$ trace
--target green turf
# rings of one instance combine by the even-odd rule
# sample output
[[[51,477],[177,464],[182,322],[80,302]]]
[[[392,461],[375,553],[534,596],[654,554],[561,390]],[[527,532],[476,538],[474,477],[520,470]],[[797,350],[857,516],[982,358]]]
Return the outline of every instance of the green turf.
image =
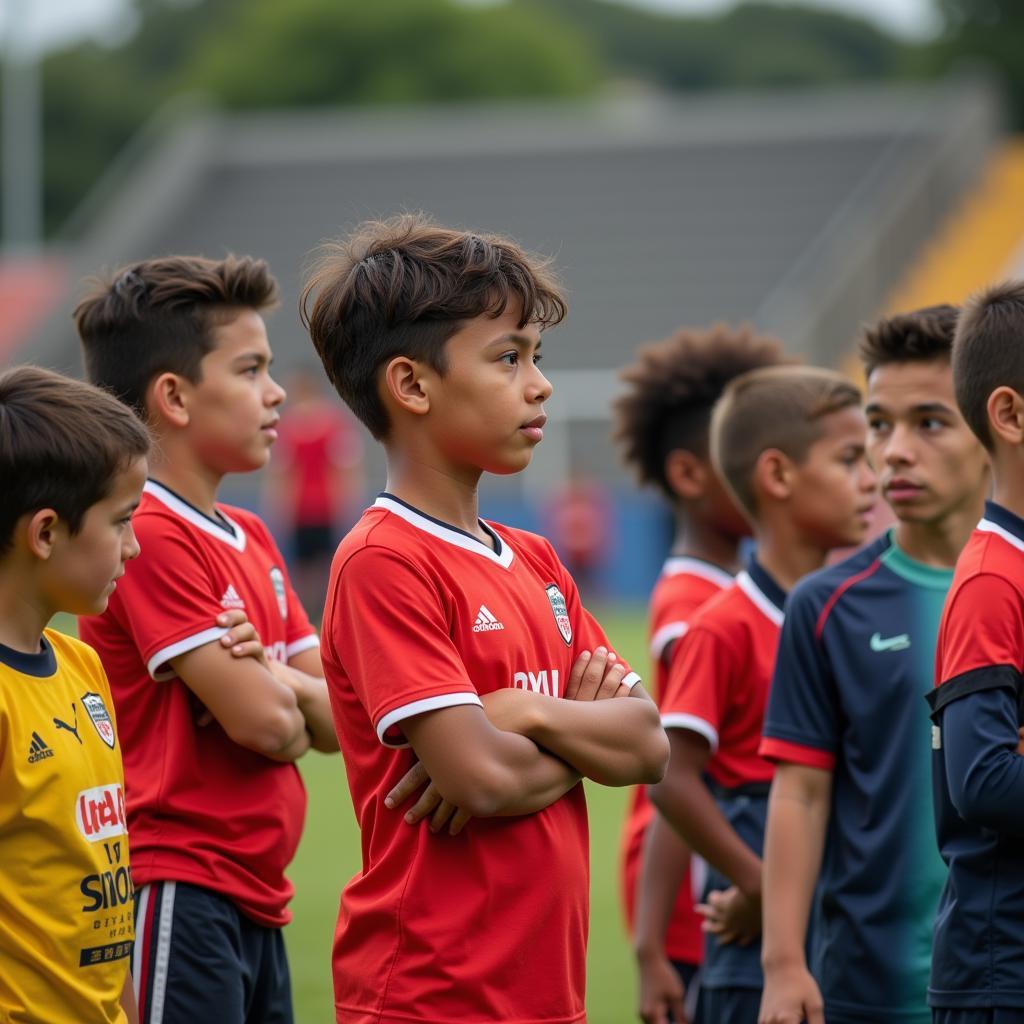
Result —
[[[297,890],[292,905],[294,921],[285,931],[293,983],[296,1021],[300,1024],[317,1024],[333,1020],[330,960],[331,944],[341,888],[358,869],[360,860],[359,838],[351,807],[341,758],[310,754],[300,762],[309,797],[306,829],[296,857],[288,873]],[[634,1019],[634,975],[631,956],[621,920],[617,866],[619,835],[629,792],[588,786],[591,834],[591,925],[588,958],[588,1024],[620,1024]],[[647,666],[643,611],[613,610],[597,614],[620,653],[643,673]],[[53,625],[74,632],[74,621],[63,617]]]

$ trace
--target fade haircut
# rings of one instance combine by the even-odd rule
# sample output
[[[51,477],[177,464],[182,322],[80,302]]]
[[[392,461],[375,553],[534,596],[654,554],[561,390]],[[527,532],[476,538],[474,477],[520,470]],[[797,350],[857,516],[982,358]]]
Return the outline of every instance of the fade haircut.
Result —
[[[332,386],[377,440],[385,439],[389,429],[388,417],[378,389],[378,370],[397,356],[424,362],[441,375],[447,371],[445,344],[467,320],[484,315],[497,318],[510,308],[520,311],[519,328],[535,323],[542,329],[559,323],[566,314],[566,302],[546,260],[527,253],[510,239],[441,227],[422,214],[405,214],[386,220],[363,223],[349,238],[323,246],[302,294],[301,315]]]
[[[990,452],[994,447],[994,440],[989,424],[987,406],[989,397],[996,388],[1005,385],[1024,397],[1024,279],[1000,283],[975,294],[964,304],[958,324],[953,349],[952,363],[955,395],[961,412],[969,427]]]
[[[201,378],[201,361],[214,347],[213,331],[245,310],[263,311],[275,305],[278,288],[264,260],[230,255],[220,261],[192,256],[171,256],[144,261],[119,270],[111,277],[92,280],[92,289],[74,310],[73,317],[83,347],[86,373],[90,381],[109,390],[145,419],[147,389],[154,377],[169,371],[197,384]]]
[[[0,478],[3,482],[3,499],[0,503],[0,555],[10,548],[16,523],[23,516],[47,507],[55,510],[72,534],[77,533],[89,508],[109,495],[116,473],[149,451],[149,434],[130,409],[101,389],[48,370],[29,365],[0,372]]]
[[[633,467],[641,484],[655,484],[670,500],[676,497],[665,475],[665,461],[670,452],[682,448],[704,458],[708,453],[708,431],[712,408],[728,381],[756,367],[778,364],[786,360],[780,342],[772,337],[756,335],[748,324],[735,328],[721,322],[706,329],[680,329],[667,339],[642,347],[635,362],[621,371],[619,377],[630,389],[613,402],[614,438],[621,445],[625,462]]]
[[[880,366],[894,363],[943,361],[949,363],[959,310],[950,304],[939,304],[881,319],[864,330],[858,349],[867,377]]]
[[[776,366],[753,370],[731,381],[713,410],[711,424],[711,454],[716,470],[725,482],[741,510],[751,519],[757,516],[757,501],[754,483],[754,472],[759,456],[768,449],[777,449],[797,464],[802,463],[812,446],[825,435],[824,419],[829,415],[861,404],[861,393],[849,379],[837,372],[817,367]]]

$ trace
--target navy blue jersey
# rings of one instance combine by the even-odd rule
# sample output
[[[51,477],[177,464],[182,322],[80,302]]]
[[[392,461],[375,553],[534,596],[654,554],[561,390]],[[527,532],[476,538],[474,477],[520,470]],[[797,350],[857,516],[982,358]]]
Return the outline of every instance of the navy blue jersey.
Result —
[[[954,571],[930,567],[909,558],[886,534],[842,562],[806,577],[789,598],[768,705],[761,753],[778,761],[820,768],[833,772],[832,802],[819,886],[819,904],[810,966],[821,988],[829,1024],[851,1021],[930,1022],[926,997],[934,915],[946,873],[931,828],[930,725],[923,699],[933,687],[935,642],[943,604]]]
[[[1024,674],[1024,520],[991,501],[959,560],[940,630],[936,669],[937,688],[931,693],[935,822],[941,852],[950,870],[937,915],[929,1001],[935,1007],[977,1007],[1024,1008],[1024,759],[1018,749]]]

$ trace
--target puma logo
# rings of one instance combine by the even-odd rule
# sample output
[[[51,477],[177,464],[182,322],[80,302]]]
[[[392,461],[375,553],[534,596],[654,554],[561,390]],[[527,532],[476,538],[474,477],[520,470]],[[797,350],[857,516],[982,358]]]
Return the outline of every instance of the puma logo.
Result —
[[[73,734],[81,746],[82,741],[79,735],[77,724],[77,705],[73,702],[71,706],[74,713],[74,726],[70,725],[58,718],[54,717],[53,722],[55,726],[58,730],[63,729]]]

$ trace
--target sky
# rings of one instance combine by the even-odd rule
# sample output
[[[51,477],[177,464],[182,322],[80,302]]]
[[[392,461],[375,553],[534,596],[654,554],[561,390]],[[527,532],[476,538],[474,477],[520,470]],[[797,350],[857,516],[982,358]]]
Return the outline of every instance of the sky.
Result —
[[[131,29],[129,0],[0,0],[0,38],[9,46],[11,26],[17,29],[15,38],[19,45],[29,45],[34,49],[55,47],[85,36],[116,41]],[[816,6],[848,11],[870,17],[894,32],[910,38],[926,37],[936,27],[932,0],[803,0]],[[656,9],[692,13],[706,13],[731,6],[734,0],[626,0],[631,3]]]

